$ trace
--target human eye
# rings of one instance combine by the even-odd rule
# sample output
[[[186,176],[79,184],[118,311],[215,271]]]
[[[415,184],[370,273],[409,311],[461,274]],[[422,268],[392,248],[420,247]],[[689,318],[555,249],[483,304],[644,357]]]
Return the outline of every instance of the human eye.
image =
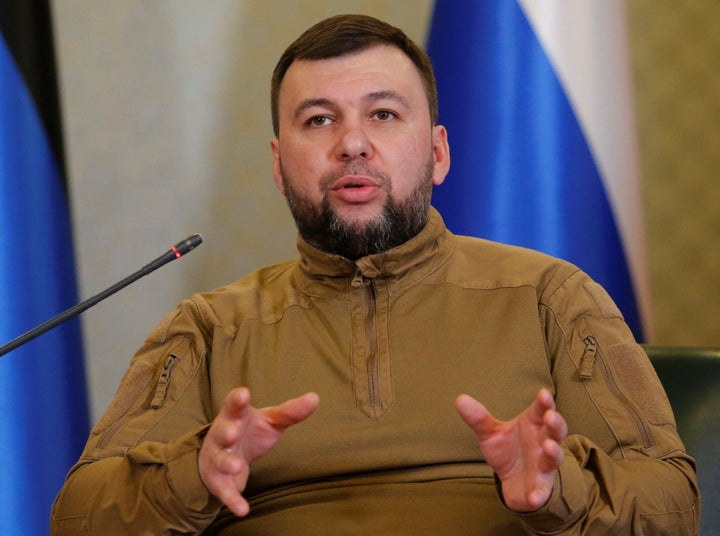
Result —
[[[383,109],[384,110],[379,110],[375,111],[372,115],[372,119],[380,121],[387,121],[398,117],[396,113],[392,111]]]
[[[309,127],[322,127],[331,124],[332,120],[329,116],[325,115],[315,115],[306,120],[305,124]]]

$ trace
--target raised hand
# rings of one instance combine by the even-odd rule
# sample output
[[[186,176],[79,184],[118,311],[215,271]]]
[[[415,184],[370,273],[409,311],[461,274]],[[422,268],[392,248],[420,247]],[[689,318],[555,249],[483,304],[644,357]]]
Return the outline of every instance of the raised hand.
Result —
[[[314,393],[309,393],[276,406],[258,409],[250,405],[250,392],[245,388],[236,388],[228,394],[220,411],[207,432],[198,456],[198,466],[201,478],[208,490],[222,501],[232,512],[241,517],[245,516],[249,511],[249,505],[242,495],[248,479],[250,465],[252,461],[264,454],[274,446],[287,428],[309,417],[318,407],[320,398]]]
[[[501,481],[504,501],[510,509],[520,512],[532,511],[544,505],[552,493],[556,471],[565,458],[561,443],[567,435],[567,425],[563,417],[556,411],[554,399],[549,391],[543,389],[538,394],[534,402],[518,416],[508,422],[495,419],[482,404],[468,395],[460,395],[456,401],[456,408],[465,422],[476,433],[480,448],[487,462],[493,469]]]

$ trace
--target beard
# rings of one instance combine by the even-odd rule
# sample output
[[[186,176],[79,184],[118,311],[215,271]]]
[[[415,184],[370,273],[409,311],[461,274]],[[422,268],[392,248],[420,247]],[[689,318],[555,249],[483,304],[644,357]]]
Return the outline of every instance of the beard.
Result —
[[[351,163],[343,171],[325,175],[320,184],[322,199],[319,205],[301,196],[292,186],[292,181],[282,169],[282,179],[288,205],[300,234],[305,241],[322,251],[355,260],[365,256],[386,251],[404,243],[418,234],[426,224],[432,193],[432,177],[434,166],[432,154],[417,180],[417,185],[405,199],[399,200],[393,197],[390,178],[386,175],[374,170],[364,163]],[[373,177],[387,193],[386,199],[380,214],[368,221],[352,222],[342,219],[330,203],[328,193],[328,184],[347,174],[363,174]]]

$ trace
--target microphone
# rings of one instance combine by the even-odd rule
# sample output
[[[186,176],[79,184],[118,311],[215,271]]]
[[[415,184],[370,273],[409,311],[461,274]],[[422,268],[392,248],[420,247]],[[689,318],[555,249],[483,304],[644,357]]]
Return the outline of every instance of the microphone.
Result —
[[[96,295],[72,307],[14,339],[0,348],[0,357],[26,343],[63,322],[79,314],[140,278],[150,273],[173,260],[177,259],[190,252],[203,242],[203,237],[199,234],[195,234],[174,245],[165,253],[129,276]]]

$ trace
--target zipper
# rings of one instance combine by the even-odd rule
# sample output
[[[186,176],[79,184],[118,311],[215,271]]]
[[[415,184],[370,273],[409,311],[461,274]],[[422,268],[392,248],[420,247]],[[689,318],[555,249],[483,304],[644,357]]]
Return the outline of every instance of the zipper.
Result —
[[[115,434],[117,430],[121,427],[125,420],[124,418],[120,418],[110,425],[103,433],[96,446],[96,447],[101,449],[106,447],[110,440]]]
[[[142,405],[116,421],[103,432],[102,437],[97,443],[96,448],[105,448],[113,438],[118,431],[126,424],[128,420],[141,415],[147,411],[142,407]]]
[[[375,287],[372,281],[364,277],[358,268],[351,283],[352,287],[362,291],[362,299],[365,345],[364,356],[367,381],[367,390],[368,403],[371,408],[380,408],[382,404],[380,392],[380,383],[378,339],[376,320],[376,298]]]
[[[367,311],[365,325],[368,355],[367,356],[369,402],[372,407],[380,407],[379,382],[378,344],[377,337],[376,317],[375,313],[376,305],[375,287],[370,281],[367,286],[365,295]]]
[[[351,286],[356,289],[358,289],[362,288],[365,284],[365,279],[360,270],[358,268],[355,273],[351,282]]]
[[[170,354],[167,358],[164,364],[163,369],[158,379],[151,405],[151,409],[160,409],[165,401],[170,380],[171,372],[179,360],[177,354]],[[133,411],[118,419],[103,432],[102,437],[98,442],[96,448],[104,448],[121,428],[125,425],[128,420],[141,415],[147,411],[141,406]]]
[[[587,336],[583,341],[586,346],[585,350],[580,360],[579,372],[580,376],[583,380],[587,380],[591,379],[597,352],[597,340],[592,336]]]
[[[177,356],[171,353],[167,358],[160,376],[157,383],[154,396],[151,405],[152,410],[161,408],[165,400],[170,380],[171,373],[178,360]]]
[[[631,419],[639,433],[644,447],[648,448],[654,445],[654,439],[650,430],[635,406],[624,394],[621,390],[615,378],[604,359],[602,353],[598,351],[598,346],[596,338],[590,335],[585,338],[586,349],[581,359],[580,366],[580,376],[584,379],[590,379],[592,371],[592,364],[597,361],[606,384],[615,397],[617,398],[629,414]]]

